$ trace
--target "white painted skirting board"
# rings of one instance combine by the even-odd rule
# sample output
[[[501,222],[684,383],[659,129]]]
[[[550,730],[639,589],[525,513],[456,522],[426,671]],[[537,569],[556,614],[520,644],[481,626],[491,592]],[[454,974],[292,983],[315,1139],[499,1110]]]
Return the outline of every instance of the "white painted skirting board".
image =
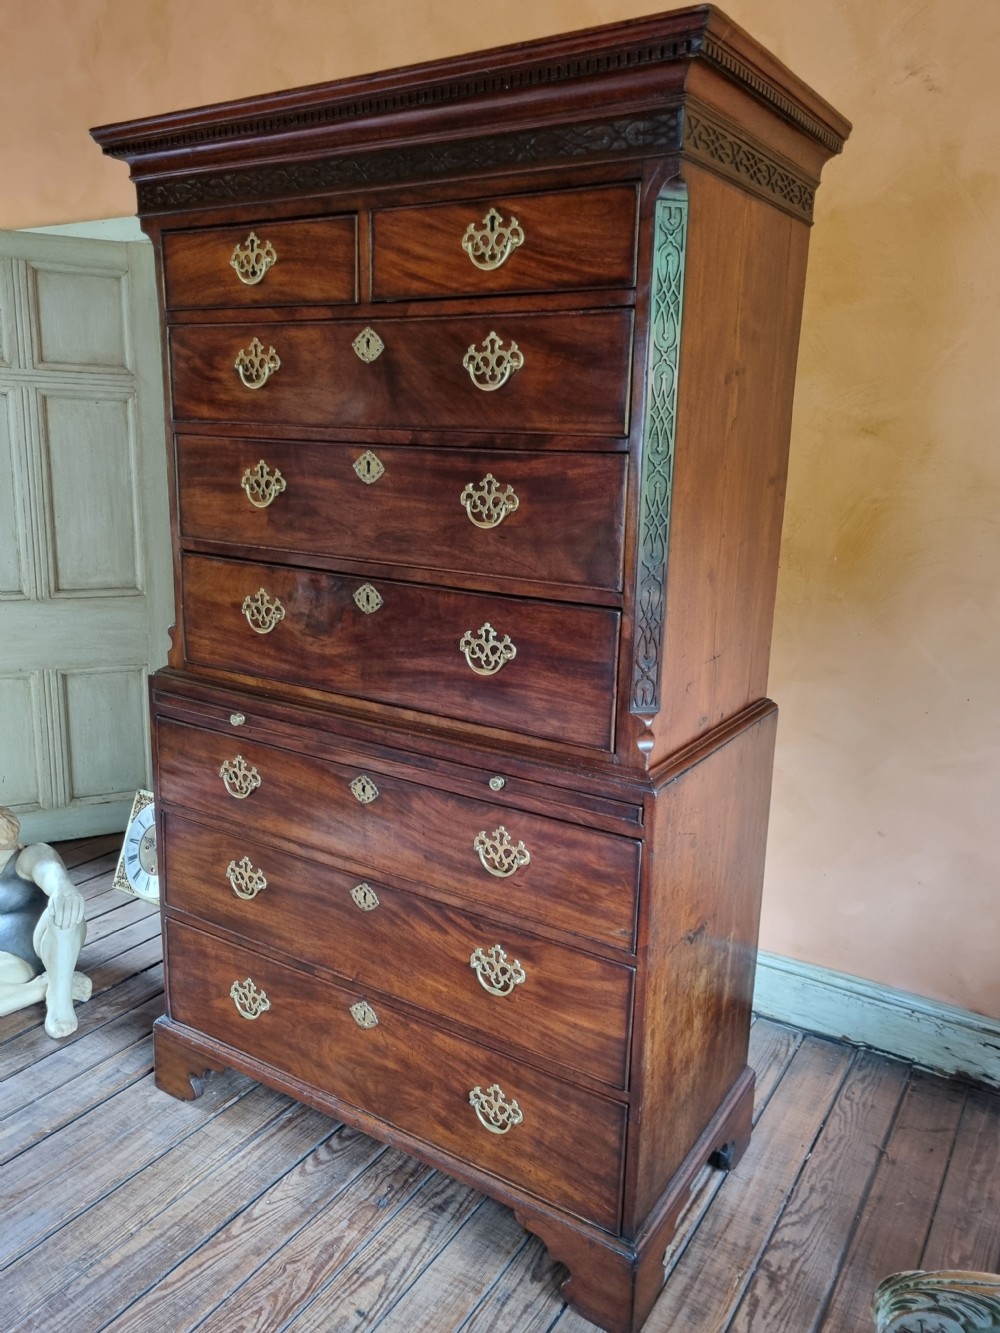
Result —
[[[1000,1087],[1000,1021],[866,980],[762,951],[759,955],[753,1008],[759,1015],[886,1053],[947,1075],[963,1075],[994,1087]]]

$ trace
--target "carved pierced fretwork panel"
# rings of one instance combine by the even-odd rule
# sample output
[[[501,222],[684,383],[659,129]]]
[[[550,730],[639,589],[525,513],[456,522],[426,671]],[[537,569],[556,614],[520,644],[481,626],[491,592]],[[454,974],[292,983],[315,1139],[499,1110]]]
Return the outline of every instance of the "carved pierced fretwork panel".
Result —
[[[636,583],[631,712],[650,715],[660,708],[659,686],[665,607],[665,588],[676,421],[676,407],[688,207],[686,196],[676,193],[658,200],[656,208],[649,350],[639,524],[639,546]]]

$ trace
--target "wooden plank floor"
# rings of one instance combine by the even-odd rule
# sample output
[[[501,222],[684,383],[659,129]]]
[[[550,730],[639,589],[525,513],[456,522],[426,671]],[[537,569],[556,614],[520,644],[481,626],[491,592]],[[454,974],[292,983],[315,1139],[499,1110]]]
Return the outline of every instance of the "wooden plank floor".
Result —
[[[181,1104],[153,1087],[150,1027],[163,1002],[158,917],[154,910],[109,888],[118,838],[64,844],[61,850],[88,901],[89,933],[81,965],[95,983],[74,1038],[58,1044],[44,1035],[41,1005],[0,1020],[0,1324],[5,1331],[93,1333],[97,1330],[334,1333],[585,1333],[594,1327],[564,1306],[557,1291],[562,1272],[501,1206],[388,1148],[233,1073],[214,1077],[200,1101]],[[871,1333],[869,1303],[875,1283],[891,1271],[918,1267],[1000,1268],[1000,1096],[933,1077],[903,1064],[761,1020],[752,1029],[752,1059],[758,1074],[756,1127],[748,1154],[729,1176],[707,1170],[667,1264],[668,1280],[646,1328],[650,1333]]]

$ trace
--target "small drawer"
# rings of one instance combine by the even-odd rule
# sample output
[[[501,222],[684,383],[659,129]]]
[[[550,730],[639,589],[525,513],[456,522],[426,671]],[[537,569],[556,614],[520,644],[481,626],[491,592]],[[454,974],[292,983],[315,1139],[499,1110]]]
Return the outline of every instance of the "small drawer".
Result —
[[[481,801],[388,775],[374,765],[363,768],[333,763],[309,753],[263,744],[246,737],[159,719],[157,723],[157,796],[163,810],[195,811],[218,828],[233,823],[251,826],[256,840],[294,852],[314,850],[346,868],[396,884],[425,884],[456,896],[470,911],[503,908],[501,913],[627,950],[634,941],[640,849],[638,841],[521,810],[497,801]]]
[[[472,200],[382,210],[373,216],[373,295],[375,300],[617,287],[634,284],[637,201],[637,187],[628,184],[548,193],[490,196]]]
[[[566,431],[586,435],[621,435],[627,432],[632,329],[630,309],[550,314],[484,311],[476,316],[400,319],[375,317],[369,326],[357,321],[175,325],[168,331],[175,419],[312,427],[328,431],[348,428],[453,429],[488,432]]]
[[[517,1062],[366,997],[363,990],[342,988],[172,921],[167,923],[168,1003],[172,1020],[195,1028],[279,1071],[335,1096],[515,1186],[610,1230],[617,1227],[627,1107]],[[576,1127],[585,1134],[586,1170],[580,1170],[581,1138],[566,1127]]]
[[[165,299],[167,309],[352,303],[357,300],[357,224],[354,214],[316,220],[285,222],[259,222],[187,232],[166,232],[162,238]]]
[[[478,1033],[479,1039],[512,1047],[619,1088],[625,1087],[633,970],[398,889],[372,877],[364,878],[283,853],[228,827],[211,828],[169,813],[163,819],[160,871],[166,904],[224,927],[246,941],[331,970],[361,986],[392,995]]]
[[[617,591],[621,588],[626,458],[621,454],[445,450],[252,441],[181,435],[177,441],[181,539],[232,543],[275,554],[278,559],[318,555],[476,575],[494,585],[516,578],[572,588],[581,586]]]
[[[398,706],[512,732],[602,749],[611,747],[619,613],[608,609],[460,591],[424,585],[190,555],[182,558],[185,655],[191,664]]]

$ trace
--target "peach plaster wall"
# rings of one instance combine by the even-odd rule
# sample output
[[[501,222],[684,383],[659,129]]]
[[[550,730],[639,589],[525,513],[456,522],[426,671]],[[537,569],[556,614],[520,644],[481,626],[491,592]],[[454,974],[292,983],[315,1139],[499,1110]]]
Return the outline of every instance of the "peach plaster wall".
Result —
[[[806,297],[770,689],[782,707],[761,942],[766,949],[1000,1017],[997,846],[1000,743],[1000,468],[997,349],[1000,330],[1000,124],[994,88],[1000,48],[1000,5],[958,8],[946,0],[729,0],[726,9],[855,122],[846,153],[828,166],[819,196]],[[267,0],[0,0],[8,14],[0,54],[0,227],[15,228],[132,214],[135,199],[123,165],[104,160],[87,135],[88,126],[418,61],[663,9],[621,0],[509,0],[493,7],[422,0],[368,0],[366,4]]]

